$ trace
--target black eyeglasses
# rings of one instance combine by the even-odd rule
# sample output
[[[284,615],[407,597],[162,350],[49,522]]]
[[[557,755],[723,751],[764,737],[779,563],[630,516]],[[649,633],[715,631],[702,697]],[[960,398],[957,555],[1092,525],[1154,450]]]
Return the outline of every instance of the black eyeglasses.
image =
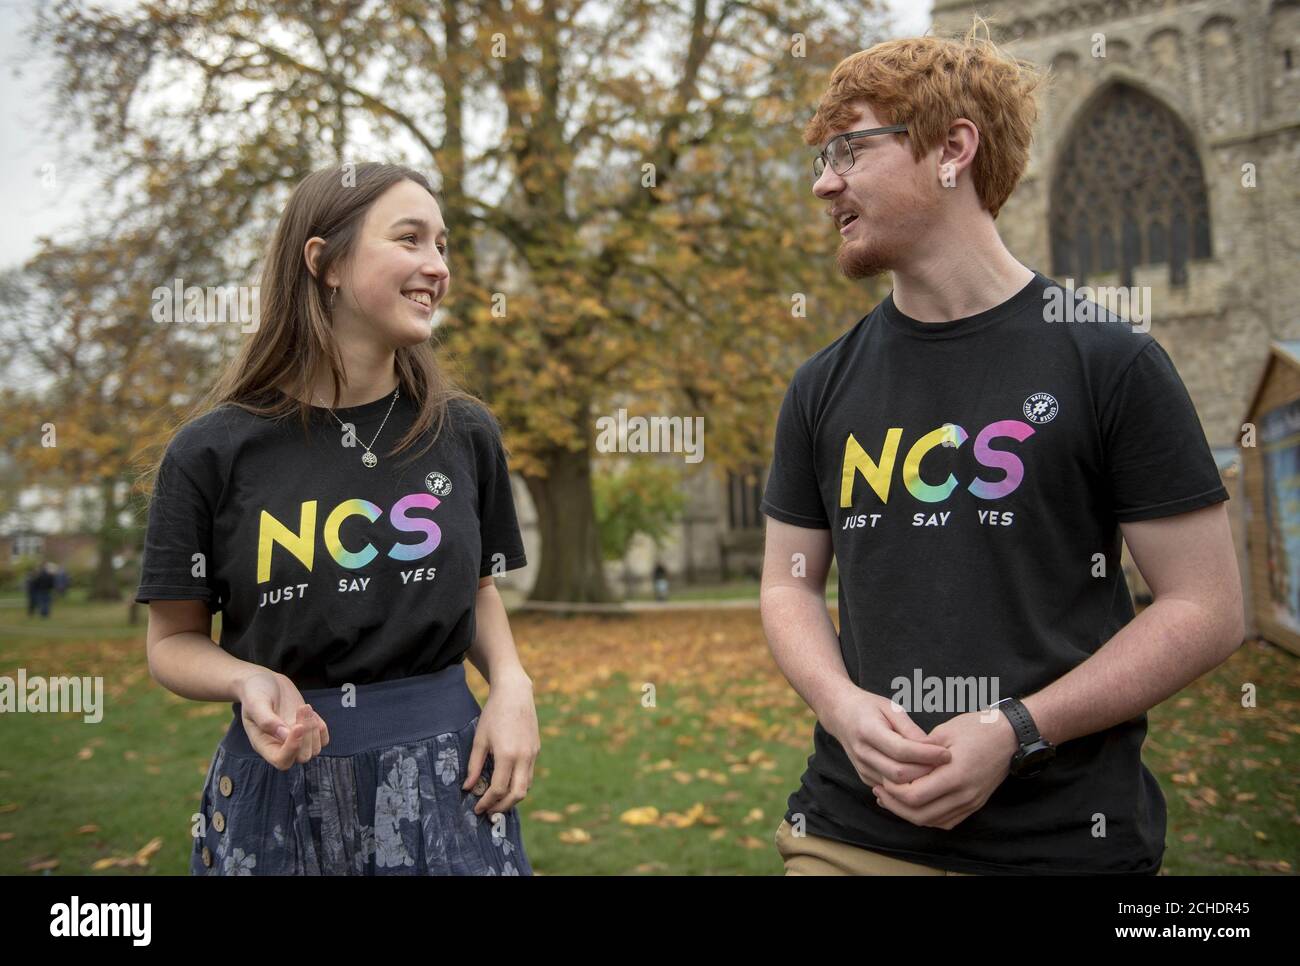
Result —
[[[814,179],[820,178],[828,161],[836,174],[843,175],[851,169],[854,163],[854,157],[850,143],[851,139],[891,133],[907,133],[907,127],[904,123],[877,128],[845,133],[832,138],[823,150],[813,159]]]

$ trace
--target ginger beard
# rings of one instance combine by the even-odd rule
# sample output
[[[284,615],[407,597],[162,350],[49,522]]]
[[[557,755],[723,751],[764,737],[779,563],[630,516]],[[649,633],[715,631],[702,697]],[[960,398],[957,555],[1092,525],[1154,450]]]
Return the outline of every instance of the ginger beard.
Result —
[[[847,201],[859,214],[858,220],[851,225],[848,234],[843,236],[836,254],[836,262],[841,273],[848,279],[872,278],[893,270],[907,263],[911,252],[924,249],[925,241],[942,217],[942,186],[937,183],[929,191],[923,182],[906,181],[899,184],[899,191],[892,194],[876,193],[871,208],[852,199],[836,199],[837,203]]]
[[[842,274],[849,279],[873,278],[891,270],[897,264],[902,253],[895,242],[896,236],[887,233],[883,238],[877,235],[867,236],[868,225],[857,223],[851,236],[843,239],[836,255],[837,266]],[[865,220],[860,215],[859,222]]]

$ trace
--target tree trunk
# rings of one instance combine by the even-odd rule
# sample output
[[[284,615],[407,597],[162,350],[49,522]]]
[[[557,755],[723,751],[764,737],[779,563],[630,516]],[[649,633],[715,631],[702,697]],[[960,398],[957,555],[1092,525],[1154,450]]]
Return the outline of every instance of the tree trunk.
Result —
[[[604,602],[613,600],[605,582],[591,482],[589,450],[585,448],[579,451],[556,450],[544,460],[548,470],[547,477],[524,476],[524,480],[537,510],[541,547],[536,580],[529,599],[545,601]]]
[[[111,477],[100,479],[101,496],[99,502],[101,515],[97,546],[97,562],[88,596],[90,600],[115,601],[121,599],[113,566],[112,559],[118,548],[120,538],[116,518],[118,508],[114,500],[114,481]]]

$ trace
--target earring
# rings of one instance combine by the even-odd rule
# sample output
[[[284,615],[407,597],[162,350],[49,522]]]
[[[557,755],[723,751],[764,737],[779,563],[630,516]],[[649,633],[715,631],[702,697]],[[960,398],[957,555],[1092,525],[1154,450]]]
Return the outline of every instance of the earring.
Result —
[[[331,311],[332,311],[336,294],[339,288],[335,287],[331,289],[331,294],[329,302],[329,307]]]

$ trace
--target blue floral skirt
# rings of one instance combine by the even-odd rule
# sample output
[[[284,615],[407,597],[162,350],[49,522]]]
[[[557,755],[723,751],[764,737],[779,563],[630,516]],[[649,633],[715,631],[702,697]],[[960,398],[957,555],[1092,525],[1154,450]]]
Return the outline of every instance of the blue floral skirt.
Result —
[[[243,728],[239,703],[234,704],[234,718],[211,763],[201,796],[202,833],[195,838],[190,866],[194,875],[532,875],[524,850],[517,810],[477,815],[472,811],[492,777],[492,757],[487,757],[479,781],[471,791],[462,790],[480,709],[466,683],[464,665],[459,663],[436,673],[360,686],[301,691],[304,699],[327,723],[331,740],[315,758],[281,772],[254,751]]]

